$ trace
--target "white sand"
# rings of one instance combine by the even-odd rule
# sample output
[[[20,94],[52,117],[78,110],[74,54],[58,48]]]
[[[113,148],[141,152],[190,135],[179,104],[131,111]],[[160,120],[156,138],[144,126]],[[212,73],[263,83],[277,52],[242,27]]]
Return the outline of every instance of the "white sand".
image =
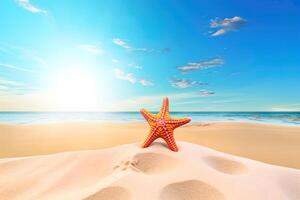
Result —
[[[150,148],[142,149],[136,144],[123,145],[107,149],[61,153],[49,155],[20,158],[12,158],[0,159],[0,200],[7,200],[18,199],[22,200],[39,199],[52,199],[74,200],[78,199],[95,200],[127,200],[131,199],[144,200],[151,200],[155,199],[164,200],[222,200],[226,199],[233,200],[259,199],[264,200],[300,200],[300,170],[271,165],[256,161],[223,153],[201,146],[184,142],[179,142],[179,152],[175,153],[167,149],[163,143],[155,142]]]

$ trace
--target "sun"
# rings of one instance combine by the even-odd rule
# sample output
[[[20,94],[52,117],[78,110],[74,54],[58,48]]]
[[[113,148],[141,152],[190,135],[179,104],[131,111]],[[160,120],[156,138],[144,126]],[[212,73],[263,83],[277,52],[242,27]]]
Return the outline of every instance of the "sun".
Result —
[[[92,111],[97,109],[98,95],[99,89],[97,86],[97,79],[87,70],[79,68],[69,69],[57,72],[51,79],[51,87],[50,91],[52,98],[52,100],[56,108],[61,111]]]

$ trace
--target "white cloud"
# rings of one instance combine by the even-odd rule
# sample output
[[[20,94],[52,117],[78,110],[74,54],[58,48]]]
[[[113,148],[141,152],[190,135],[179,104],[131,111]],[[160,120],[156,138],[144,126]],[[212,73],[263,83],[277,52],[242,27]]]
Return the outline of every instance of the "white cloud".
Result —
[[[25,92],[32,91],[36,91],[37,89],[37,87],[31,86],[26,85],[20,82],[19,82],[12,80],[8,80],[7,78],[1,77],[0,78],[0,94],[1,98],[6,95],[18,95],[22,94],[22,96]]]
[[[32,73],[35,73],[35,71],[19,67],[16,66],[11,64],[0,63],[0,67],[2,67],[15,70],[20,71]]]
[[[137,79],[134,75],[135,74],[130,73],[126,73],[122,70],[118,68],[117,68],[115,69],[114,70],[114,71],[116,78],[123,80],[129,81],[129,82],[133,84],[138,83],[142,85],[143,86],[149,86],[153,85],[153,82],[144,79],[138,80]]]
[[[144,86],[149,86],[153,85],[153,82],[146,80],[143,79],[139,81],[140,84]]]
[[[102,55],[104,52],[102,49],[95,45],[86,44],[83,44],[79,45],[80,48],[84,50],[93,55]]]
[[[143,68],[139,65],[135,64],[129,64],[127,65],[136,69],[141,69]]]
[[[118,38],[115,38],[111,41],[113,41],[113,43],[126,49],[131,49],[131,48],[127,43],[126,41]]]
[[[114,38],[113,40],[112,38],[112,42],[117,45],[133,52],[137,52],[150,53],[165,53],[170,52],[170,48],[155,49],[145,48],[139,48],[133,47],[130,45],[129,45],[127,40],[122,39],[118,38]]]
[[[115,44],[131,51],[140,52],[152,52],[152,50],[145,48],[135,48],[129,45],[127,41],[128,40],[118,39],[120,38],[115,38],[112,40],[114,44]]]
[[[212,91],[202,90],[199,92],[199,95],[203,97],[214,96],[215,94],[216,93]]]
[[[22,84],[15,81],[4,79],[6,78],[0,77],[0,85],[5,86],[21,86]]]
[[[183,89],[191,87],[197,85],[207,85],[207,83],[203,83],[198,81],[196,81],[185,79],[179,79],[175,78],[171,80],[171,84],[174,88],[175,87]]]
[[[29,0],[17,0],[15,1],[19,4],[18,5],[30,12],[34,13],[38,13],[47,14],[47,11],[31,4]]]
[[[234,16],[236,17],[221,19],[218,18],[211,20],[210,26],[211,28],[215,28],[219,29],[217,30],[210,35],[213,36],[219,36],[224,34],[230,31],[235,31],[240,29],[246,22],[246,20],[238,16]]]
[[[183,72],[187,72],[197,70],[202,70],[217,67],[219,65],[220,65],[224,64],[224,60],[220,58],[212,58],[214,59],[207,60],[196,62],[192,62],[188,63],[185,65],[178,67],[179,70]]]
[[[225,34],[225,30],[224,29],[220,29],[216,31],[211,35],[213,36],[217,36]]]
[[[116,68],[115,70],[114,68],[114,71],[116,78],[123,80],[129,81],[130,83],[134,84],[136,83],[136,79],[132,73],[130,73],[126,74],[125,72],[120,69]]]

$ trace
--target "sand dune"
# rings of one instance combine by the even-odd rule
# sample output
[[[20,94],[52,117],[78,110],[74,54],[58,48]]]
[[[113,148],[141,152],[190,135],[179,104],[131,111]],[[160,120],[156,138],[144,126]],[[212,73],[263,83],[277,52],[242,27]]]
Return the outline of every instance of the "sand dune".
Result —
[[[101,150],[97,150],[70,152],[39,156],[19,158],[12,158],[0,159],[0,199],[4,200],[9,199],[27,199],[55,199],[116,200],[129,200],[138,199],[151,200],[155,199],[162,200],[200,200],[251,199],[262,200],[271,199],[296,200],[300,199],[300,170],[271,165],[248,159],[227,154],[198,145],[185,142],[179,142],[179,152],[175,153],[167,149],[164,144],[159,141],[148,148],[142,149],[136,144],[129,144]]]
[[[147,123],[128,123],[120,124],[88,123],[59,123],[57,124],[25,125],[0,125],[0,158],[9,157],[26,156],[46,154],[68,151],[86,150],[104,148],[125,144],[143,141],[149,129]],[[194,123],[187,125],[175,130],[175,139],[202,145],[224,152],[272,164],[296,168],[300,168],[300,158],[299,154],[300,148],[300,127],[294,127],[253,123],[223,122]],[[210,164],[213,165],[213,160]]]

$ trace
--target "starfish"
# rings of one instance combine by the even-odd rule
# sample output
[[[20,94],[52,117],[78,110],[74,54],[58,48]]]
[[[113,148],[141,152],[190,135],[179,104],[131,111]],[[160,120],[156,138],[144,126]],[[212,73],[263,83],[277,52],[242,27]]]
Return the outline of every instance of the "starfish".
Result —
[[[147,138],[141,147],[145,148],[151,145],[153,141],[154,141],[158,138],[160,138],[164,139],[168,146],[170,150],[177,152],[178,150],[174,137],[174,132],[173,134],[174,129],[190,122],[192,120],[189,118],[171,118],[169,111],[169,102],[167,97],[165,97],[160,111],[158,114],[153,114],[145,109],[141,109],[140,111],[143,116],[147,121],[150,126],[150,131]]]

